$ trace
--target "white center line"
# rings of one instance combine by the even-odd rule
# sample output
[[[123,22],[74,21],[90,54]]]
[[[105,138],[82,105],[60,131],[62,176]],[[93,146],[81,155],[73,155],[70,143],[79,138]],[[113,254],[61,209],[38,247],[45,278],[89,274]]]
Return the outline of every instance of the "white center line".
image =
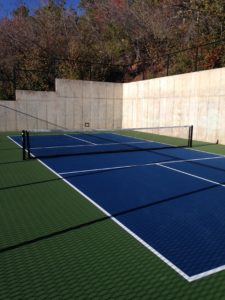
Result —
[[[73,139],[79,140],[93,145],[97,145],[95,143],[88,141],[84,139],[78,138],[74,136],[68,134],[64,134],[64,135]]]

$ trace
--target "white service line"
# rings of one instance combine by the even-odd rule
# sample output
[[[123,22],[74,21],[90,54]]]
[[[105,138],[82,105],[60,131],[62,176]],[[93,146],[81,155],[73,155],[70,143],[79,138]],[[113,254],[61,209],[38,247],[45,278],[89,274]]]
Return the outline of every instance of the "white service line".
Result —
[[[191,162],[207,160],[218,159],[225,158],[220,156],[219,156],[217,157],[198,158],[197,159],[181,160],[167,161],[156,163],[139,164],[125,165],[113,167],[99,168],[82,170],[66,172],[61,172],[58,174],[63,175],[76,174],[90,172],[103,171],[121,169],[137,167],[141,167],[166,164],[176,163]]]
[[[122,145],[139,144],[146,144],[146,142],[133,142],[121,143],[117,142],[119,143],[111,143],[99,144],[95,144],[93,143],[89,145],[85,144],[77,145],[70,145],[54,146],[50,146],[44,147],[46,146],[40,147],[32,147],[29,149],[46,149],[63,148],[69,148],[86,147],[103,146],[118,145]],[[142,148],[139,149],[142,150]],[[144,147],[143,150],[145,150]]]
[[[175,168],[169,167],[159,163],[155,164],[161,167],[169,169],[173,171],[187,175],[201,180],[209,182],[215,184],[219,186],[225,187],[225,184],[222,184],[218,182],[210,180],[206,178],[199,176],[186,172],[180,170]]]
[[[93,145],[97,145],[95,143],[82,139],[78,138],[68,134],[64,134],[64,135],[73,139],[79,140]]]

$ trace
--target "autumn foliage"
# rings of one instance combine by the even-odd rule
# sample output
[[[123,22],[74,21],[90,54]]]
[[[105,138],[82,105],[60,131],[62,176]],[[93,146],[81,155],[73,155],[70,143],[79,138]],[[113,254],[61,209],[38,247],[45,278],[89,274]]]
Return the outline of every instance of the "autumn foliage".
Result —
[[[208,43],[212,41],[225,39],[225,0],[167,0],[81,0],[78,11],[68,8],[65,1],[50,0],[31,13],[25,5],[19,5],[10,18],[5,18],[0,21],[0,98],[12,97],[16,79],[17,88],[26,89],[50,90],[54,88],[54,77],[81,79],[104,80],[115,81],[140,79],[166,75],[168,59],[168,53],[176,53],[170,56],[170,73],[174,74],[193,70],[196,50],[189,50],[178,53],[177,51]],[[220,67],[225,65],[224,44],[217,44],[199,49],[198,58],[198,69]]]

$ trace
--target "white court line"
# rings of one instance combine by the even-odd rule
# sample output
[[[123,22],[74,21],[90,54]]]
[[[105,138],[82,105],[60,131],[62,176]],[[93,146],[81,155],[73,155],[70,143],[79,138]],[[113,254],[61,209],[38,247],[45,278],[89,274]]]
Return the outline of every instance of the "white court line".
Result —
[[[117,135],[121,137],[127,137],[131,139],[134,139],[146,142],[155,143],[163,145],[171,146],[171,148],[175,148],[173,149],[180,147],[172,144],[165,143],[158,141],[156,141],[148,139],[140,138],[133,136],[131,136],[123,134],[118,133],[114,133],[112,134]],[[155,134],[150,132],[149,133],[147,132],[139,132],[141,133],[150,134]],[[184,147],[186,146],[182,147],[184,146],[181,147],[185,148],[188,146]],[[159,149],[154,149],[157,150]]]
[[[68,134],[64,134],[64,135],[73,139],[79,140],[93,145],[97,145],[95,143],[82,139],[78,138]]]
[[[103,171],[110,170],[123,169],[127,168],[140,167],[151,166],[156,165],[167,164],[176,163],[191,162],[207,160],[218,159],[225,158],[225,157],[217,156],[213,157],[210,157],[193,159],[181,160],[167,161],[156,163],[139,164],[125,165],[113,167],[100,168],[81,170],[77,171],[63,172],[58,173],[61,175],[65,175],[89,172]]]
[[[215,184],[219,186],[225,187],[225,184],[222,184],[218,182],[211,180],[208,179],[203,177],[199,176],[186,172],[182,171],[178,169],[166,166],[163,164],[157,163],[155,164],[161,167],[169,169],[173,171],[187,175],[201,180],[209,182]]]
[[[216,273],[220,271],[225,270],[225,265],[219,267],[193,276],[190,276],[185,273],[160,253],[154,248],[147,243],[127,227],[114,217],[107,211],[79,189],[64,178],[62,176],[47,165],[45,163],[38,159],[38,161],[66,183],[72,188],[78,192],[90,202],[100,210],[112,220],[127,232],[143,245],[159,258],[165,263],[169,266],[181,276],[189,282],[193,282],[194,281]],[[220,156],[219,157],[205,158],[202,159],[202,160],[218,158],[225,158]],[[156,163],[157,165],[162,167],[166,167],[167,166],[160,165],[160,163]],[[222,184],[218,183],[216,184],[220,185]],[[192,175],[196,178],[197,176]],[[216,182],[210,181],[214,183]],[[198,178],[201,179],[201,177]],[[200,159],[195,159],[198,160]],[[176,162],[178,161],[173,161]]]
[[[136,137],[129,137],[132,138],[139,140],[151,142],[164,145],[171,146],[171,149],[179,149],[179,147],[171,144],[161,142],[152,140],[138,138]],[[196,146],[191,147],[185,146],[187,147],[180,147],[181,148],[185,149],[186,150],[198,152],[214,155],[215,155],[215,153],[206,151],[204,151],[197,149],[192,148]],[[127,137],[127,135],[123,135],[118,133],[115,133],[113,134],[118,135],[123,137],[123,136]],[[218,156],[225,157],[225,155],[221,154],[217,154]],[[154,151],[160,150],[158,149],[151,149]],[[196,147],[198,147],[197,145]]]
[[[158,257],[169,266],[174,270],[181,276],[188,281],[191,281],[189,276],[180,269],[165,257],[160,253],[148,244],[142,239],[127,227],[116,218],[112,216],[109,212],[99,205],[93,200],[74,185],[72,184],[55,171],[41,160],[37,159],[39,162],[52,172],[63,181],[69,185],[69,186],[80,194],[100,210],[107,216],[122,228],[148,249]]]
[[[6,137],[11,140],[13,142],[18,146],[21,148],[22,148],[22,147],[19,143],[14,140],[9,136]]]
[[[185,172],[178,169],[166,166],[161,164],[156,164],[159,166],[170,170],[176,172],[184,174],[188,176],[190,176],[204,181],[212,183],[218,186],[225,187],[225,184],[222,184],[218,182],[207,179],[203,177],[197,176],[188,172]],[[225,265],[223,265],[216,268],[200,273],[196,275],[190,276],[188,280],[190,282],[201,279],[205,277],[216,273],[221,271],[225,270]]]
[[[225,265],[221,266],[199,274],[193,276],[189,276],[181,270],[156,250],[148,244],[133,232],[125,226],[123,224],[110,214],[104,209],[96,203],[89,197],[76,187],[47,165],[45,163],[38,159],[39,162],[53,173],[72,188],[73,189],[78,192],[90,202],[100,210],[112,220],[127,232],[143,245],[158,257],[169,266],[174,270],[181,276],[189,282],[193,282],[193,281],[197,280],[224,270],[225,270]],[[157,163],[157,165],[163,167],[171,169],[171,170],[179,172],[180,171],[175,169],[159,164],[161,163]],[[21,148],[23,147],[18,143],[8,136],[8,138],[16,144]],[[214,157],[211,159],[216,158],[224,158],[224,156],[220,156],[218,157]],[[195,175],[190,174],[186,174],[195,177]],[[204,151],[198,151],[204,153]],[[218,183],[218,185],[222,185],[220,184]],[[200,176],[199,179],[201,179]]]
[[[145,142],[152,142],[161,144],[166,145],[173,146],[175,145],[171,145],[159,142],[153,140],[143,139],[145,138],[140,138],[136,137],[123,134],[115,133],[111,133],[114,135],[116,135],[122,137],[126,137],[128,138],[137,140]]]
[[[212,269],[208,271],[203,272],[196,275],[191,276],[188,281],[191,282],[201,279],[210,275],[212,275],[225,270],[225,265],[222,265],[222,266]]]
[[[188,281],[190,281],[190,277],[165,257],[152,247],[148,244],[132,231],[124,225],[107,211],[79,189],[68,181],[46,164],[42,161],[39,159],[37,159],[40,163],[53,173],[59,178],[67,184],[85,198],[96,207],[112,220],[122,228],[148,249],[154,254],[158,257],[175,271],[181,276]],[[9,137],[9,138],[21,148],[23,147],[18,143]]]
[[[46,146],[40,147],[32,147],[29,149],[46,149],[63,148],[69,148],[86,147],[93,147],[102,146],[117,145],[121,145],[138,144],[144,144],[142,143],[146,144],[146,142],[144,141],[142,142],[135,142],[119,143],[120,142],[116,143],[111,143],[99,144],[95,144],[93,143],[89,145],[90,144],[86,145],[88,144],[82,145],[70,145],[54,146],[50,146],[44,147]],[[139,149],[142,150],[142,148]],[[144,147],[143,150],[145,150]]]

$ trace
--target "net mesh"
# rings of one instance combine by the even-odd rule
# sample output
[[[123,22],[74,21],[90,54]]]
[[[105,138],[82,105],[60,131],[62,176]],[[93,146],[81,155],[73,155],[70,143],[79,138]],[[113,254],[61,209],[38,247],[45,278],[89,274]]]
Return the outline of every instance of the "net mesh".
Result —
[[[192,126],[173,126],[171,127],[143,128],[113,129],[109,130],[96,129],[88,131],[84,130],[73,131],[63,130],[58,131],[52,130],[23,131],[23,146],[24,156],[31,158],[37,158],[61,156],[72,155],[79,155],[105,153],[136,151],[143,151],[171,147],[187,147],[192,145]]]

